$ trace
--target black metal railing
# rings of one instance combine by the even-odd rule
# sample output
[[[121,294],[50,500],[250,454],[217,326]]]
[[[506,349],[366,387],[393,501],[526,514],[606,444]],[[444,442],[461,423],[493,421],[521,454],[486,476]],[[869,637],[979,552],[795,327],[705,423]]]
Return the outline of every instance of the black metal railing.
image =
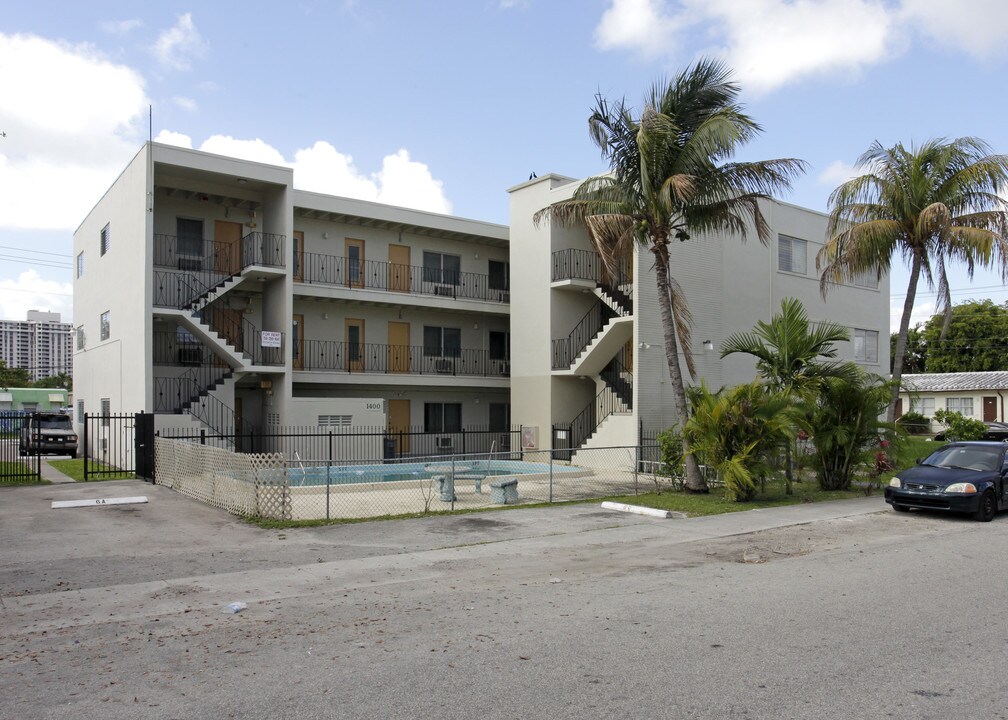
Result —
[[[41,481],[41,455],[43,450],[42,433],[37,414],[21,411],[5,411],[0,414],[0,485],[7,483],[36,482]]]
[[[630,370],[624,363],[626,353],[625,346],[619,354],[610,361],[599,375],[607,387],[626,405],[628,409],[632,409],[633,401],[633,376]]]
[[[354,373],[370,373],[460,376],[507,377],[510,373],[509,359],[494,357],[486,350],[476,349],[462,349],[446,352],[420,346],[393,345],[370,343],[348,343],[343,341],[305,340],[295,346],[293,362],[295,370],[321,370]]]
[[[318,284],[413,294],[489,301],[505,303],[509,301],[509,283],[507,279],[484,274],[454,271],[391,263],[383,261],[357,260],[339,256],[304,252],[299,254],[294,276],[296,281],[308,284]]]
[[[597,301],[585,315],[579,320],[566,338],[552,339],[552,369],[565,369],[569,368],[577,356],[587,347],[603,328],[610,319],[617,316],[616,312],[603,302]]]
[[[278,268],[285,268],[285,236],[281,234],[260,232],[253,232],[244,236],[241,240],[241,270],[254,265]]]
[[[154,412],[179,413],[183,412],[202,395],[213,391],[233,375],[229,367],[220,367],[213,365],[189,368],[182,374],[170,376],[154,376]]]
[[[84,413],[82,427],[81,448],[83,456],[83,473],[85,481],[97,479],[130,478],[134,477],[136,457],[136,413],[118,413],[96,414]]]
[[[244,316],[218,311],[212,304],[193,314],[195,319],[208,327],[220,336],[231,349],[241,355],[252,365],[278,366],[284,364],[283,344],[285,333],[279,332],[279,347],[262,347],[262,331]]]
[[[600,257],[595,251],[571,248],[555,251],[551,254],[551,278],[553,282],[572,279],[577,279],[597,282],[601,279],[603,266]]]
[[[612,414],[629,412],[630,407],[607,385],[575,418],[565,425],[553,425],[554,449],[567,451],[566,458],[562,455],[558,458],[570,460],[573,453],[583,446],[594,433],[602,422]],[[557,442],[558,436],[557,430],[565,431],[562,436],[566,442]]]

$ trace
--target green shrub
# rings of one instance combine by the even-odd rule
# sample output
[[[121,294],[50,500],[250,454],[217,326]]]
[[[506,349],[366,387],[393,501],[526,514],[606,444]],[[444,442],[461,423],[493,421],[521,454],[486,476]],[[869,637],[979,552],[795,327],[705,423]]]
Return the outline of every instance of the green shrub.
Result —
[[[926,416],[920,413],[911,411],[902,415],[896,422],[907,432],[911,434],[923,434],[929,432],[930,428],[930,419]]]
[[[947,440],[980,440],[988,428],[983,422],[971,418],[967,418],[957,411],[939,410],[935,412],[935,420],[946,426],[945,436]]]
[[[660,451],[661,468],[660,473],[667,478],[683,479],[685,470],[684,465],[683,438],[677,428],[669,428],[658,434],[657,439]]]

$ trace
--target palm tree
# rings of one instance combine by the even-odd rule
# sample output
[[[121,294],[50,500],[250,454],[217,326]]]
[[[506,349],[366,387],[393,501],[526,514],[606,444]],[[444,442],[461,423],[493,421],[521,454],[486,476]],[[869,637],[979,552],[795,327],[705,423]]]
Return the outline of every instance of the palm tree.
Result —
[[[608,269],[616,276],[637,243],[653,254],[666,357],[675,399],[678,424],[684,428],[687,418],[685,390],[679,359],[681,351],[692,379],[696,377],[690,342],[692,320],[681,288],[674,277],[670,249],[673,240],[685,241],[691,234],[723,232],[744,237],[751,223],[760,241],[767,244],[771,233],[757,203],[772,193],[790,187],[790,180],[805,167],[800,160],[786,159],[751,162],[726,162],[738,149],[762,130],[736,103],[739,90],[726,66],[716,61],[702,60],[670,81],[655,83],[645,95],[639,118],[624,99],[612,106],[600,95],[589,119],[589,134],[610,166],[610,173],[586,179],[569,199],[540,210],[534,217],[537,223],[549,216],[561,226],[583,226]],[[686,454],[686,487],[693,492],[708,491],[694,457]]]
[[[834,360],[837,354],[835,343],[850,340],[847,327],[831,322],[811,324],[802,302],[794,298],[786,298],[782,301],[780,313],[773,315],[770,322],[759,321],[751,332],[734,333],[724,341],[721,348],[721,359],[736,352],[755,356],[757,370],[767,383],[768,389],[781,395],[788,401],[809,397],[814,393],[819,382],[822,378],[850,376],[853,364]],[[793,476],[792,463],[792,446],[788,442],[785,468],[786,492],[790,495]]]
[[[879,278],[889,271],[893,258],[899,255],[910,266],[910,276],[894,354],[891,392],[886,421],[894,422],[906,350],[910,318],[921,275],[932,290],[937,283],[939,309],[944,311],[946,329],[951,316],[951,300],[945,266],[951,261],[964,264],[971,279],[976,266],[996,267],[1008,281],[1008,203],[999,195],[1008,185],[1008,156],[990,154],[990,148],[980,139],[965,137],[950,142],[940,138],[907,148],[900,144],[886,150],[876,140],[856,163],[866,173],[839,186],[830,197],[831,212],[827,242],[817,255],[817,269],[822,269],[821,289],[824,299],[831,286],[870,272]]]

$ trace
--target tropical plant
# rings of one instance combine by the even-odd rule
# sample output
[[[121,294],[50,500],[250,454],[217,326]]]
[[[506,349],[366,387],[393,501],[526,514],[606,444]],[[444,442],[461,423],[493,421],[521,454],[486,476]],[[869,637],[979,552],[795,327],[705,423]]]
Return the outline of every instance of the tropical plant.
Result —
[[[942,409],[935,412],[934,419],[938,422],[946,426],[945,435],[946,439],[960,441],[977,440],[981,439],[987,430],[987,426],[982,421],[966,417],[959,412]]]
[[[925,373],[929,348],[924,335],[924,329],[920,324],[908,330],[904,352],[903,367],[903,373]],[[896,347],[899,336],[898,332],[890,333],[890,373],[892,373],[896,354]]]
[[[971,278],[976,266],[996,267],[1008,281],[1008,204],[1000,195],[1008,185],[1008,156],[991,154],[988,146],[978,138],[964,137],[950,142],[939,138],[906,148],[901,143],[886,149],[876,140],[856,163],[867,172],[839,186],[830,197],[831,212],[826,243],[817,256],[817,268],[822,269],[821,286],[823,297],[834,284],[849,282],[864,274],[881,275],[888,273],[894,257],[900,256],[911,269],[894,355],[887,421],[894,421],[907,344],[909,323],[921,275],[931,289],[937,284],[938,304],[947,328],[952,303],[945,266],[950,262],[962,263]]]
[[[929,431],[930,425],[930,419],[926,416],[918,412],[910,411],[900,416],[895,422],[908,433],[913,434],[923,434]]]
[[[819,380],[826,377],[839,377],[851,372],[853,364],[834,360],[837,354],[835,343],[849,340],[849,332],[846,327],[833,322],[811,323],[801,302],[794,298],[786,298],[782,301],[780,313],[774,314],[769,323],[760,320],[751,332],[736,333],[728,337],[721,346],[721,358],[737,353],[755,356],[757,370],[772,391],[778,392],[791,401],[800,397],[809,398],[814,394]],[[787,494],[791,494],[793,445],[793,440],[787,444],[785,468],[785,488]]]
[[[673,427],[660,432],[657,436],[657,442],[660,450],[661,466],[661,474],[681,483],[684,472],[684,459],[683,438],[678,429]]]
[[[822,379],[815,400],[806,404],[803,423],[812,440],[814,451],[811,461],[823,490],[848,490],[855,473],[859,468],[874,467],[881,437],[880,432],[891,431],[895,426],[878,420],[889,402],[890,383],[878,376],[856,370],[851,376]]]
[[[639,115],[623,99],[612,105],[600,94],[589,120],[589,134],[611,168],[609,173],[584,180],[569,199],[539,210],[534,219],[538,223],[550,218],[562,226],[583,226],[608,269],[615,275],[638,244],[653,254],[666,358],[675,399],[678,424],[682,428],[687,422],[686,394],[679,358],[681,352],[691,377],[696,377],[691,348],[692,321],[682,289],[675,278],[671,250],[674,240],[684,241],[698,233],[724,233],[743,237],[752,226],[761,242],[768,243],[771,232],[757,202],[787,187],[804,166],[800,160],[787,159],[747,162],[727,162],[737,150],[762,130],[736,103],[740,88],[730,80],[729,68],[718,62],[703,59],[668,82],[656,82],[645,95]],[[708,491],[693,455],[686,454],[686,489],[696,492]]]
[[[705,464],[716,472],[724,484],[727,500],[746,501],[754,498],[762,482],[772,469],[771,459],[786,442],[794,419],[789,401],[783,394],[770,391],[759,380],[712,393],[704,383],[689,390],[693,412],[684,428],[684,435],[689,441],[690,452],[702,458]]]
[[[0,360],[0,387],[7,388],[25,388],[31,386],[31,377],[29,371],[23,368],[9,368],[4,361]]]
[[[933,316],[923,327],[921,334],[927,347],[926,368],[924,372],[935,373],[1008,370],[1008,306],[995,304],[990,298],[979,301],[968,301],[955,305],[951,310],[951,318],[946,329],[943,316]]]

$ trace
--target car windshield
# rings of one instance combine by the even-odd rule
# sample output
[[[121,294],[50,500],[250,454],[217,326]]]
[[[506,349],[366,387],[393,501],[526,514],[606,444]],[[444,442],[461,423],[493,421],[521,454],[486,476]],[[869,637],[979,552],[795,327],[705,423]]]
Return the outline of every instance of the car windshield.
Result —
[[[996,471],[1000,466],[1001,449],[997,447],[991,447],[979,445],[949,445],[936,451],[926,458],[922,464],[939,467],[974,470],[979,471]]]
[[[63,416],[42,416],[39,420],[39,428],[44,429],[73,430],[71,424],[69,417]]]

